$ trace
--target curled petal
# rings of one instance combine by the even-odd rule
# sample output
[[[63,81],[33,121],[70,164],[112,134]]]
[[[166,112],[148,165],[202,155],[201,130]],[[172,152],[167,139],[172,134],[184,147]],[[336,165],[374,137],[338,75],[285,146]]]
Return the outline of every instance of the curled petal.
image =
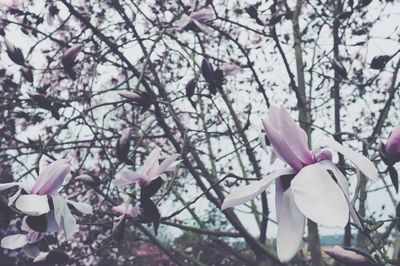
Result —
[[[50,210],[47,195],[20,195],[15,202],[15,205],[17,209],[26,214],[34,216],[38,216],[49,212]]]
[[[328,226],[339,227],[343,227],[347,224],[349,217],[349,208],[345,197],[342,191],[322,164],[316,163],[305,167],[297,174],[291,182],[291,186],[293,193],[295,202],[300,211],[307,217],[317,223]]]
[[[10,249],[12,250],[21,248],[28,244],[28,239],[26,235],[24,234],[14,234],[16,235],[12,235],[4,237],[1,241],[1,247],[6,249]]]
[[[279,177],[276,181],[276,199],[275,203],[276,205],[278,225],[277,240],[277,251],[278,257],[281,262],[287,262],[291,260],[295,255],[299,249],[304,232],[305,222],[305,217],[300,211],[296,205],[293,198],[293,194],[290,187],[284,191]]]
[[[225,197],[224,201],[221,207],[221,210],[239,205],[244,203],[256,197],[260,194],[265,191],[272,181],[280,176],[285,175],[292,174],[295,172],[290,169],[281,169],[271,174],[260,180],[252,182],[251,184],[237,189]]]
[[[39,175],[39,176],[31,190],[30,194],[46,195],[51,194],[55,192],[60,188],[63,183],[66,176],[70,173],[71,169],[66,159],[60,159],[62,160],[57,160],[43,168]]]
[[[378,171],[374,164],[366,157],[362,154],[358,153],[351,149],[347,147],[343,146],[339,143],[332,139],[330,139],[321,143],[321,145],[325,145],[333,150],[342,154],[346,157],[364,174],[369,178],[375,181],[378,180]]]

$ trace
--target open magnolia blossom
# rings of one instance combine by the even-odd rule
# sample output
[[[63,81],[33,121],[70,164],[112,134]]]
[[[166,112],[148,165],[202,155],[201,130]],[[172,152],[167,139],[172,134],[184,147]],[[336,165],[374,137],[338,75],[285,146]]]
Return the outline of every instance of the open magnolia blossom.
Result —
[[[192,6],[192,10],[189,16],[185,14],[176,22],[175,26],[176,26],[178,30],[189,29],[191,29],[197,31],[199,30],[207,34],[212,35],[212,29],[204,24],[209,21],[213,18],[214,14],[213,10],[212,9],[208,7],[204,7],[194,12],[195,6]]]
[[[18,248],[23,242],[30,243],[33,241],[29,235],[34,233],[55,232],[64,232],[66,238],[71,238],[73,234],[77,229],[76,221],[70,210],[69,205],[73,207],[80,212],[86,214],[93,214],[92,206],[88,204],[65,199],[57,192],[62,185],[66,176],[70,173],[71,169],[69,164],[66,160],[62,159],[54,162],[41,169],[38,179],[33,185],[26,182],[15,182],[0,184],[0,191],[16,186],[20,188],[15,194],[9,198],[9,205],[14,204],[17,209],[28,215],[24,219],[22,230],[28,232],[28,235],[19,234],[15,236],[9,236],[2,240],[1,245],[4,248]],[[19,240],[20,245],[9,246],[10,240]]]
[[[156,147],[145,160],[140,173],[128,169],[124,169],[117,175],[115,180],[115,184],[120,187],[125,187],[131,184],[136,183],[142,188],[148,185],[153,181],[159,177],[163,177],[164,173],[175,170],[175,168],[182,160],[177,160],[181,154],[174,154],[169,156],[159,165],[159,160],[160,148]]]
[[[227,196],[222,205],[221,209],[237,206],[254,198],[260,194],[275,180],[276,190],[276,204],[278,228],[277,237],[277,250],[278,258],[283,262],[288,261],[294,257],[300,245],[304,230],[306,217],[317,223],[327,226],[338,227],[344,227],[348,222],[350,215],[357,226],[363,228],[359,218],[349,198],[348,182],[346,178],[332,161],[331,151],[318,149],[313,151],[309,150],[307,136],[304,130],[297,126],[287,111],[282,107],[273,106],[269,110],[267,118],[262,121],[265,132],[271,144],[274,154],[291,168],[279,170],[254,183],[238,189]],[[342,154],[352,162],[356,168],[368,177],[374,180],[378,179],[378,172],[373,163],[364,156],[344,146],[333,140],[325,140],[319,147],[327,147]]]

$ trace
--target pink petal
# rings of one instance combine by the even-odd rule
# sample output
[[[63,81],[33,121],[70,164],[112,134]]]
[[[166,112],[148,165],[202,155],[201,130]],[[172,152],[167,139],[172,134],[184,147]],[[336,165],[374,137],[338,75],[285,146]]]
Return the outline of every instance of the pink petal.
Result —
[[[283,188],[279,177],[276,181],[276,192],[275,201],[277,213],[278,226],[277,239],[277,251],[278,257],[281,262],[287,262],[291,260],[296,254],[300,246],[304,232],[305,224],[305,217],[300,211],[297,207],[294,201],[292,192],[290,188],[283,192]]]
[[[237,189],[225,197],[224,201],[221,207],[221,210],[239,205],[244,203],[256,197],[267,189],[267,188],[273,180],[283,175],[293,174],[295,172],[290,169],[281,169],[273,173],[258,181],[254,181],[250,184],[246,186]]]
[[[173,171],[176,165],[179,164],[180,160],[178,162],[177,160],[180,156],[180,154],[175,154],[168,156],[159,166],[156,172],[157,177],[167,171]]]
[[[294,197],[295,202],[300,211],[307,217],[317,223],[328,226],[339,227],[343,227],[347,224],[349,217],[349,208],[345,197],[341,189],[332,178],[323,165],[316,163],[305,167],[297,174],[291,182],[291,187]]]
[[[143,175],[144,176],[153,176],[155,172],[156,172],[159,165],[159,156],[161,149],[158,147],[151,152],[144,162],[141,172]]]
[[[199,22],[202,23],[206,22],[212,19],[213,19],[214,13],[212,9],[210,8],[204,8],[202,9],[201,9],[192,13],[190,16],[191,19]]]
[[[71,169],[66,159],[62,159],[53,162],[45,167],[41,170],[39,176],[31,190],[31,194],[46,195],[51,194],[55,192],[60,188],[63,183],[66,176],[70,173]]]
[[[120,187],[125,187],[136,182],[141,179],[144,179],[143,175],[139,173],[126,169],[122,169],[117,175],[115,179],[115,185],[119,186]]]
[[[305,164],[310,164],[314,162],[312,154],[308,147],[308,140],[306,132],[296,124],[286,109],[280,106],[279,114],[279,118],[278,123],[280,132],[285,135],[285,140],[287,145],[290,149],[297,157],[300,160]]]
[[[274,120],[275,118],[271,115],[270,111],[269,114],[267,118],[262,120],[263,126],[266,133],[276,155],[284,162],[285,162],[295,170],[299,171],[302,167],[302,163],[289,147],[285,140],[285,132],[281,132],[276,126]]]

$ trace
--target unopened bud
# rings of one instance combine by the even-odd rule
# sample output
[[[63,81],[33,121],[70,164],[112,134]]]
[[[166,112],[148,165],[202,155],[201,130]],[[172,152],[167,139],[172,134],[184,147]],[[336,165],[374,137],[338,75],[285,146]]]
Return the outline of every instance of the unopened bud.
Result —
[[[76,61],[75,61],[80,51],[82,50],[83,46],[82,44],[79,44],[75,45],[65,51],[62,58],[62,63],[65,69],[71,69],[76,63]]]
[[[128,156],[130,145],[130,141],[131,129],[126,129],[118,140],[116,147],[116,151],[118,159],[121,161],[126,161]]]

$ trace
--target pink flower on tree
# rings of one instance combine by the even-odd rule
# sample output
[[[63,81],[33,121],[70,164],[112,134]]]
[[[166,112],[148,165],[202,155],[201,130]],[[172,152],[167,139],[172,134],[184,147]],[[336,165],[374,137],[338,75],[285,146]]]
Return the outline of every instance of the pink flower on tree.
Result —
[[[175,25],[179,31],[186,29],[189,30],[197,31],[201,31],[207,34],[212,34],[213,32],[211,28],[206,25],[206,23],[212,19],[213,19],[214,15],[214,13],[212,9],[207,7],[204,7],[196,11],[194,11],[195,7],[193,5],[192,7],[192,12],[188,15],[184,14],[176,23]]]
[[[142,188],[148,185],[159,177],[163,177],[166,172],[173,171],[177,165],[182,161],[178,159],[180,155],[178,154],[174,154],[169,156],[159,165],[159,160],[160,148],[155,148],[145,160],[140,172],[136,172],[128,169],[124,169],[117,175],[115,180],[115,184],[120,187],[125,187],[131,184],[136,183]]]
[[[62,185],[66,176],[70,173],[71,169],[69,164],[66,160],[62,159],[54,162],[41,169],[38,179],[33,185],[26,182],[15,182],[0,184],[0,191],[16,186],[20,188],[15,194],[9,198],[9,205],[14,204],[17,209],[28,215],[25,219],[22,230],[28,231],[27,242],[25,244],[29,242],[29,233],[33,231],[42,233],[47,232],[64,232],[66,238],[71,238],[73,234],[77,229],[76,219],[72,216],[69,206],[70,205],[82,213],[87,214],[93,214],[92,206],[85,203],[77,202],[63,198],[58,192]],[[5,244],[12,242],[13,236],[8,236],[6,240],[2,241],[2,248],[13,248]],[[19,240],[20,246],[23,242],[23,237],[16,234],[14,238]]]
[[[262,121],[265,132],[271,144],[274,154],[289,166],[289,168],[279,170],[247,186],[238,189],[227,196],[222,204],[221,209],[237,206],[254,198],[266,190],[269,185],[275,180],[276,188],[276,203],[278,227],[277,238],[277,252],[279,259],[283,262],[288,261],[294,257],[300,245],[304,231],[306,217],[317,223],[327,226],[343,227],[348,223],[349,213],[358,227],[363,228],[356,212],[349,199],[348,182],[346,178],[331,160],[332,156],[329,150],[309,150],[307,136],[304,130],[296,125],[288,112],[282,107],[271,106],[267,118]],[[348,157],[358,169],[371,179],[376,180],[378,175],[378,171],[370,160],[333,140],[326,140],[319,146],[325,146]]]

